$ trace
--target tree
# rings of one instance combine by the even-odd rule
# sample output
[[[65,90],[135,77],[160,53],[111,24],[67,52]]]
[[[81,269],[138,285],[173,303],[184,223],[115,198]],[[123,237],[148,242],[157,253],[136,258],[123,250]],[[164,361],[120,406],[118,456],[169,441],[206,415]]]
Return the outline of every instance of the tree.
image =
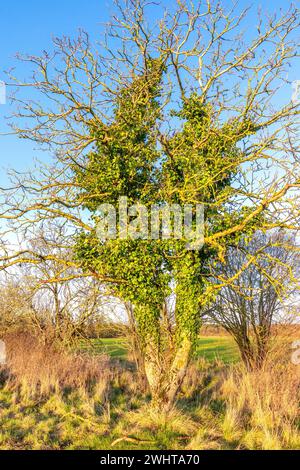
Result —
[[[72,264],[73,253],[68,245],[68,234],[60,227],[52,223],[48,228],[36,233],[36,237],[29,242],[30,250],[40,257],[40,263],[27,266],[21,265],[16,275],[26,287],[27,295],[23,296],[28,299],[35,322],[45,342],[52,344],[56,342],[68,346],[79,338],[84,336],[85,327],[91,317],[97,317],[99,323],[101,317],[104,324],[104,311],[109,301],[107,293],[99,282],[90,276],[86,277],[79,269],[75,270]],[[66,265],[61,265],[63,259]],[[49,259],[50,255],[55,257]]]
[[[200,3],[196,6],[180,3],[151,28],[147,22],[148,9],[155,6],[139,0],[117,3],[118,11],[108,28],[105,43],[100,50],[95,50],[84,32],[76,41],[55,39],[55,51],[51,54],[22,58],[35,66],[36,71],[32,82],[16,82],[21,89],[32,87],[42,95],[48,106],[15,95],[13,99],[19,106],[15,131],[19,136],[49,147],[55,155],[54,165],[48,168],[43,167],[38,175],[14,176],[14,190],[4,194],[2,218],[10,221],[12,229],[19,232],[55,219],[67,224],[76,255],[72,263],[87,276],[94,276],[124,301],[132,303],[143,348],[145,369],[154,404],[165,411],[173,405],[185,374],[201,324],[200,312],[222,287],[222,283],[211,284],[209,268],[213,259],[223,260],[227,245],[237,243],[243,234],[251,235],[257,228],[268,229],[277,227],[296,228],[298,218],[297,191],[299,184],[297,129],[298,103],[289,100],[281,106],[277,100],[278,87],[286,84],[286,67],[297,58],[294,34],[299,25],[299,11],[293,6],[279,17],[258,17],[256,30],[250,39],[243,38],[240,31],[247,17],[247,10],[236,13],[212,2]],[[121,239],[101,241],[97,236],[98,206],[104,203],[116,204],[120,196],[127,196],[130,203],[142,202],[148,209],[153,203],[163,208],[167,204],[204,204],[206,217],[203,250],[187,250],[186,239]],[[2,268],[7,269],[19,262],[39,263],[41,259],[25,249],[13,254],[3,243]],[[165,328],[167,298],[176,296],[172,328]],[[253,260],[249,259],[241,269],[241,273]]]
[[[0,292],[1,298],[0,332],[1,336],[14,331],[30,329],[33,323],[33,312],[30,305],[29,299],[24,294],[24,287],[19,281],[19,283],[14,280],[4,279],[1,283]]]
[[[226,263],[216,266],[216,273],[224,278],[235,278],[233,282],[222,288],[218,294],[215,302],[208,307],[207,314],[209,319],[221,326],[232,335],[240,351],[242,360],[248,369],[260,369],[263,365],[271,345],[272,329],[276,323],[284,321],[292,322],[294,320],[293,313],[299,288],[299,251],[295,240],[280,231],[266,235],[258,231],[249,243],[242,242],[239,247],[229,247],[226,254]],[[255,256],[255,261],[245,270],[239,276],[235,277],[249,256]]]
[[[104,317],[107,307],[111,302],[108,294],[100,283],[91,276],[86,276],[80,269],[75,269],[72,260],[73,254],[68,243],[68,234],[53,222],[35,233],[35,238],[28,240],[27,264],[20,263],[11,273],[10,277],[4,275],[2,284],[3,310],[1,317],[2,330],[22,329],[26,328],[36,333],[45,343],[69,346],[80,337],[84,337],[89,322],[92,317],[103,325],[106,321]],[[36,262],[35,256],[39,258],[39,263]]]

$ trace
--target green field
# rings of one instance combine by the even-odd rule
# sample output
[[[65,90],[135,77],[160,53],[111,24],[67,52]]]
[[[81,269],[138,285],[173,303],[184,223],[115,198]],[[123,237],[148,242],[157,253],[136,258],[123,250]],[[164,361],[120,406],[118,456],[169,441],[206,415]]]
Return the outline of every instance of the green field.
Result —
[[[236,362],[239,358],[239,353],[237,347],[231,337],[227,336],[203,336],[199,338],[196,350],[196,357],[202,357],[210,361],[217,359],[221,360],[225,363],[229,363]],[[115,358],[126,359],[127,353],[126,339],[122,338],[107,338],[103,339],[96,339],[85,341],[81,343],[80,350],[96,354],[106,353]]]

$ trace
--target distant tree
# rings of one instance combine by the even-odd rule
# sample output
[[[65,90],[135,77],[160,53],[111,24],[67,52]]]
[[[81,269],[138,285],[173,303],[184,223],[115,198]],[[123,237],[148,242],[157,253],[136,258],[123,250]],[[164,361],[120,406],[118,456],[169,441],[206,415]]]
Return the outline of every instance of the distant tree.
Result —
[[[0,285],[1,308],[0,321],[0,334],[1,336],[14,331],[31,329],[34,323],[33,319],[34,313],[32,309],[31,310],[30,300],[26,295],[25,289],[21,282],[19,282],[13,279],[8,279],[4,278]]]
[[[31,251],[27,254],[32,256],[32,263],[28,262],[25,266],[21,265],[15,273],[15,277],[23,288],[23,293],[20,297],[20,302],[25,301],[30,306],[31,318],[31,324],[38,330],[44,341],[50,343],[57,342],[69,345],[80,337],[84,337],[90,318],[97,319],[98,325],[105,322],[104,317],[104,311],[109,302],[108,296],[103,286],[91,276],[87,276],[84,272],[74,268],[73,256],[72,251],[68,245],[68,234],[60,227],[54,224],[50,224],[41,231],[37,232],[28,245]],[[40,256],[37,264],[34,256]]]
[[[215,267],[219,277],[234,279],[234,281],[221,288],[214,303],[210,306],[207,312],[208,318],[225,329],[234,339],[240,351],[242,359],[248,369],[261,368],[265,360],[271,344],[272,328],[276,323],[293,321],[299,293],[299,250],[294,240],[280,232],[268,236],[258,231],[249,243],[243,243],[238,247],[229,247],[225,257],[225,262]],[[239,274],[242,268],[252,256],[256,260]]]

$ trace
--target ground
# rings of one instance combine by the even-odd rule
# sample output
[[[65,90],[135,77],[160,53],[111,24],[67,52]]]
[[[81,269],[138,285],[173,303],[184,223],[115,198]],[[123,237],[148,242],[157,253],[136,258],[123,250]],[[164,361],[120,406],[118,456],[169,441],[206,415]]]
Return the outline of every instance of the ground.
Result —
[[[152,410],[149,405],[149,396],[142,379],[129,365],[125,338],[93,340],[81,343],[80,350],[85,352],[74,360],[62,354],[54,358],[49,356],[48,348],[40,349],[24,360],[24,347],[19,356],[14,358],[13,371],[9,380],[4,370],[0,375],[0,449],[99,449],[108,450],[139,449],[154,450],[169,449],[295,449],[300,447],[300,428],[298,392],[299,382],[294,369],[273,373],[273,369],[257,374],[248,374],[242,371],[236,346],[230,336],[204,336],[199,339],[196,354],[189,369],[176,407],[167,417]],[[106,361],[102,362],[103,372],[99,373],[100,358],[105,358],[104,352],[111,356],[109,369],[105,369]]]

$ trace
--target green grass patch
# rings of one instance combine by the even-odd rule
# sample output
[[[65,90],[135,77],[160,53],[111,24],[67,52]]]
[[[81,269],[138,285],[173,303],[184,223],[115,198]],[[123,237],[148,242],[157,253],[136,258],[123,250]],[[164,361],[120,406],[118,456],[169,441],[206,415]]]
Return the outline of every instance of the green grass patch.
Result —
[[[125,359],[127,355],[127,351],[126,340],[123,338],[98,338],[100,339],[82,340],[79,349],[83,352],[87,352],[91,354],[102,354],[104,353],[109,355],[114,358]]]
[[[238,361],[239,357],[238,347],[230,336],[200,336],[198,342],[196,349],[196,357],[202,357],[209,361],[221,360],[225,363],[232,363]],[[101,339],[95,339],[82,341],[79,350],[93,354],[101,354],[105,353],[114,358],[122,359],[126,359],[127,353],[127,349],[126,340],[123,338],[105,338]]]
[[[198,343],[196,349],[196,357],[203,357],[209,361],[220,360],[227,364],[230,363],[237,362],[240,357],[237,345],[234,341],[230,336],[204,336],[199,338]]]

